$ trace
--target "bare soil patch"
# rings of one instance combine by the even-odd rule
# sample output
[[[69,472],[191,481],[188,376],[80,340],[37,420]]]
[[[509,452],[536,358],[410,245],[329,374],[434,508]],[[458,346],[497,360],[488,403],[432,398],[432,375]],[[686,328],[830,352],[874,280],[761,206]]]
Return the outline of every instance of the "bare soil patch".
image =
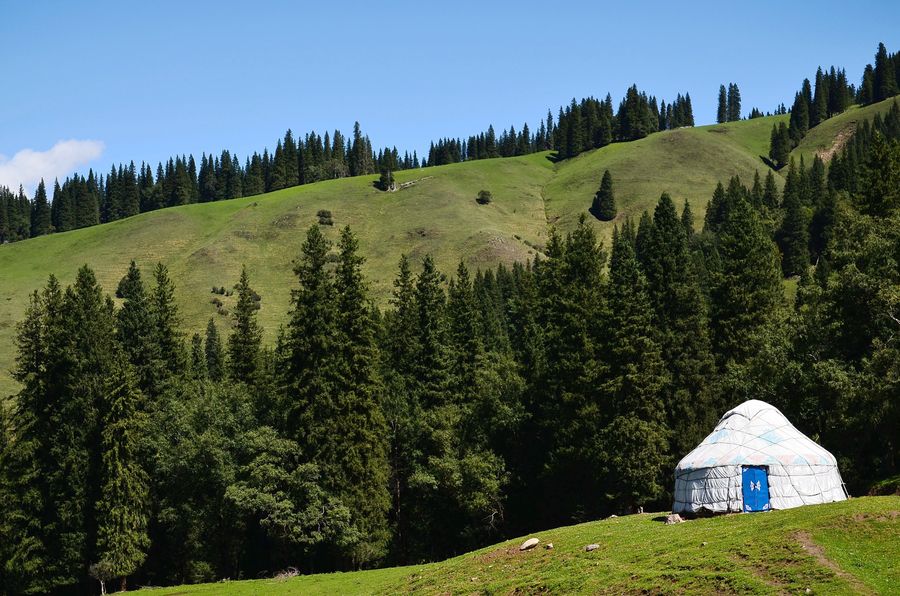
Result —
[[[820,565],[827,568],[851,585],[855,593],[860,594],[873,594],[874,592],[857,578],[844,570],[836,563],[828,558],[824,550],[821,546],[814,542],[810,534],[804,531],[794,533],[794,537],[799,543],[803,549],[817,560]]]
[[[843,149],[843,148],[855,132],[855,123],[849,124],[838,133],[832,144],[829,148],[817,151],[816,155],[820,157],[824,162],[828,162],[837,153]]]

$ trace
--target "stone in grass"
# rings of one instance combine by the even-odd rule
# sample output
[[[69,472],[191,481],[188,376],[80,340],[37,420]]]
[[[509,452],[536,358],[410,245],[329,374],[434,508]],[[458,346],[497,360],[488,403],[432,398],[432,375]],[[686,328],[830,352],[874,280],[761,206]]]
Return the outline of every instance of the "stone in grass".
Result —
[[[665,523],[667,525],[671,525],[684,522],[683,518],[677,513],[674,513],[667,516]]]
[[[540,541],[536,538],[530,538],[521,544],[519,550],[524,551],[532,549],[538,545]]]
[[[584,549],[586,552],[590,552],[599,548],[599,544],[594,543],[596,544],[590,544],[585,546]]]
[[[543,547],[548,550],[552,550],[554,547],[553,543],[548,543]]]

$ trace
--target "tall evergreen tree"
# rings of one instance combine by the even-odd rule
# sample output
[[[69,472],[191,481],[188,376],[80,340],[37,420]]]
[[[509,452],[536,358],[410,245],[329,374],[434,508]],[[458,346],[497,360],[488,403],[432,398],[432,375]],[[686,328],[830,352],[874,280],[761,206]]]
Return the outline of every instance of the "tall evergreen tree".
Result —
[[[145,416],[142,410],[142,397],[136,385],[124,355],[115,346],[109,371],[105,379],[104,398],[100,407],[101,423],[100,454],[101,471],[100,475],[101,491],[96,505],[97,529],[96,561],[94,567],[95,575],[121,578],[120,591],[126,591],[126,578],[135,572],[145,559],[149,545],[148,527],[149,519],[149,478],[140,461],[139,447],[145,424]]]
[[[663,392],[669,380],[652,324],[652,309],[647,291],[647,284],[638,264],[632,243],[615,230],[610,264],[608,338],[608,355],[609,369],[604,389],[611,396],[610,421],[600,435],[605,439],[601,459],[608,483],[607,490],[611,492],[617,506],[627,508],[641,506],[660,496],[663,490],[663,468],[668,447],[668,433],[664,425]],[[628,454],[630,461],[625,467],[621,457]]]
[[[729,84],[727,100],[727,117],[728,121],[739,121],[741,118],[741,98],[739,89],[736,83]]]
[[[613,184],[611,175],[609,170],[605,170],[602,178],[600,187],[595,195],[592,207],[592,211],[598,219],[605,221],[610,221],[616,217],[616,206],[613,191]]]
[[[725,123],[728,119],[728,108],[726,90],[724,84],[720,86],[718,97],[717,118],[717,123]]]
[[[30,236],[35,237],[47,234],[51,232],[51,215],[44,180],[41,179],[34,196],[32,207]]]
[[[711,318],[715,352],[722,366],[730,361],[740,365],[759,350],[762,332],[777,313],[783,299],[783,292],[778,264],[778,252],[757,215],[743,196],[736,196],[727,210],[718,237],[718,252],[722,270],[716,275],[712,291]]]
[[[705,300],[688,246],[688,239],[673,202],[667,193],[663,193],[654,211],[653,226],[643,262],[647,281],[647,291],[654,314],[653,320],[656,334],[671,381],[665,390],[666,424],[674,430],[673,445],[676,453],[687,453],[703,436],[710,424],[715,422],[707,413],[719,411],[712,399],[711,383],[715,370],[711,349]]]
[[[213,318],[211,317],[208,322],[205,335],[204,348],[207,374],[212,381],[217,382],[221,381],[224,377],[225,373],[225,365],[224,350],[217,327]]]
[[[150,310],[154,326],[154,332],[153,339],[165,364],[165,368],[170,375],[178,375],[185,371],[186,357],[182,333],[180,329],[180,318],[174,296],[175,287],[169,276],[167,267],[159,262],[154,271],[155,284],[150,299]]]
[[[116,291],[116,296],[124,301],[117,315],[117,336],[128,360],[134,368],[138,388],[148,395],[156,395],[159,390],[159,384],[163,376],[163,363],[160,344],[156,341],[156,332],[150,299],[147,294],[137,264],[132,261],[126,274],[120,281]]]
[[[237,302],[233,310],[233,327],[232,332],[227,341],[228,347],[228,364],[229,376],[232,380],[252,385],[259,381],[257,377],[259,371],[262,339],[262,330],[257,322],[256,313],[259,307],[256,298],[256,294],[250,286],[249,276],[244,265],[239,280],[235,287],[237,295]]]
[[[338,389],[341,405],[334,435],[326,450],[334,460],[334,466],[321,466],[335,491],[352,512],[354,524],[367,538],[354,549],[353,558],[357,564],[370,562],[384,556],[389,538],[387,516],[390,500],[387,490],[388,475],[388,434],[381,402],[381,383],[377,372],[378,356],[375,335],[374,307],[370,302],[362,271],[364,260],[358,253],[358,241],[348,226],[342,230],[339,245],[339,256],[334,283],[337,312],[336,328],[338,337],[337,354],[340,358],[341,376]]]

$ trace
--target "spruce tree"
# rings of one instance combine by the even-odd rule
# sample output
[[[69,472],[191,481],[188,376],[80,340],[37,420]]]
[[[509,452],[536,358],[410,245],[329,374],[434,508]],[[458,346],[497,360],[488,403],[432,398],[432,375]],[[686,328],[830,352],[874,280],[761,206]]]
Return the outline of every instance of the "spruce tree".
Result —
[[[315,423],[325,417],[318,410],[330,407],[335,391],[335,371],[329,369],[331,355],[336,348],[336,320],[333,290],[333,276],[327,268],[327,257],[331,245],[316,224],[308,229],[306,239],[301,248],[301,256],[294,269],[300,288],[292,291],[292,305],[290,319],[287,327],[286,398],[283,410],[288,435],[302,445],[312,449],[326,429],[317,427]]]
[[[126,577],[134,573],[145,560],[150,543],[148,533],[149,511],[149,477],[140,462],[140,443],[145,424],[145,416],[142,411],[141,396],[124,355],[115,347],[105,381],[103,400],[101,405],[100,474],[101,491],[96,506],[97,527],[96,564],[103,567],[106,575],[121,578],[120,591],[126,591]]]
[[[208,322],[206,329],[204,347],[206,362],[206,369],[209,379],[214,382],[219,382],[224,378],[225,372],[225,354],[217,327],[213,318],[211,317]]]
[[[564,239],[553,233],[547,244],[547,259],[534,264],[537,279],[536,328],[540,332],[528,338],[536,344],[537,371],[526,404],[530,416],[535,417],[539,442],[525,451],[529,464],[543,470],[541,486],[554,501],[543,508],[548,521],[570,518],[578,510],[597,513],[602,504],[596,501],[600,463],[594,442],[608,415],[608,394],[595,390],[601,382],[604,363],[600,353],[605,304],[603,292],[605,253],[599,245],[592,228],[582,216],[576,229]],[[598,475],[585,482],[584,469],[593,469]]]
[[[718,97],[717,118],[717,123],[725,123],[728,119],[728,111],[726,90],[724,84],[720,86]]]
[[[790,116],[789,134],[794,145],[798,144],[802,138],[806,136],[810,125],[809,107],[802,94],[798,92],[795,97]]]
[[[600,187],[595,195],[592,207],[592,213],[602,221],[610,221],[614,219],[616,215],[616,206],[613,191],[613,184],[611,175],[609,170],[605,170],[602,178]]]
[[[194,333],[191,338],[190,345],[190,353],[189,366],[190,372],[194,379],[200,380],[204,380],[208,378],[203,340],[202,336],[198,333]]]
[[[51,232],[50,206],[48,202],[44,181],[42,178],[36,190],[32,206],[30,237],[35,237],[47,234]]]
[[[825,77],[820,66],[817,71],[815,83],[815,90],[812,113],[810,115],[810,127],[816,126],[828,118],[828,91]]]
[[[262,330],[257,322],[256,313],[259,307],[256,294],[250,286],[249,277],[246,266],[242,266],[240,278],[235,287],[237,295],[237,302],[232,312],[233,320],[233,327],[232,332],[227,341],[228,351],[228,367],[229,377],[234,381],[253,385],[259,380],[257,376],[259,371],[262,336]]]
[[[620,508],[641,506],[659,496],[663,489],[663,469],[669,433],[665,427],[663,396],[670,379],[663,361],[652,323],[653,316],[645,277],[641,271],[631,243],[615,230],[613,238],[608,296],[609,315],[606,331],[609,368],[604,385],[604,391],[611,396],[610,421],[601,434],[606,444],[601,453],[602,467],[609,482],[607,488]],[[638,460],[622,468],[618,455],[624,453]]]
[[[138,388],[148,395],[156,395],[159,389],[159,384],[163,376],[163,362],[159,345],[155,340],[156,334],[150,301],[145,289],[140,272],[135,262],[131,261],[126,275],[120,280],[115,295],[124,301],[117,315],[117,335],[128,360],[134,368]]]
[[[884,44],[880,42],[878,48],[875,58],[874,75],[873,85],[874,91],[874,101],[881,101],[898,94],[898,83],[896,79],[896,74],[894,66]]]
[[[186,357],[180,323],[180,318],[174,296],[175,288],[174,284],[169,277],[167,267],[159,262],[154,271],[155,286],[150,297],[150,310],[154,327],[153,339],[162,358],[168,375],[178,375],[185,371],[186,364]]]
[[[757,215],[744,197],[737,195],[727,210],[718,235],[717,249],[722,269],[716,274],[711,294],[711,316],[714,350],[720,364],[733,363],[740,364],[759,351],[762,332],[773,319],[783,299],[783,291],[778,263],[778,252]]]
[[[331,422],[339,424],[323,454],[329,454],[334,461],[332,466],[319,464],[327,478],[326,487],[330,484],[352,513],[354,525],[367,537],[353,550],[353,559],[358,565],[382,558],[386,552],[389,535],[387,520],[390,498],[387,490],[389,473],[388,456],[388,434],[381,402],[382,385],[377,371],[379,356],[375,339],[376,326],[374,310],[362,272],[364,258],[358,254],[358,240],[348,226],[342,230],[338,247],[339,257],[334,279],[337,313],[336,327],[338,339],[337,353],[341,372],[337,393],[341,403],[338,419]]]
[[[54,394],[49,391],[52,380],[47,373],[61,370],[50,360],[51,352],[47,343],[48,323],[59,319],[61,295],[58,283],[52,275],[42,293],[33,292],[24,316],[17,329],[17,359],[13,377],[23,386],[16,397],[16,408],[12,412],[10,424],[15,430],[15,440],[7,444],[0,454],[0,483],[3,499],[0,503],[0,528],[3,540],[3,588],[11,593],[47,593],[56,587],[56,550],[51,516],[54,504],[49,491],[48,474],[53,461],[51,437],[53,425]]]
[[[729,84],[727,100],[727,117],[728,121],[739,121],[741,118],[741,98],[739,89],[736,83]]]
[[[706,414],[718,410],[712,402],[711,380],[715,370],[709,337],[706,303],[688,244],[688,239],[673,202],[667,193],[663,193],[654,211],[653,226],[642,267],[648,282],[647,289],[654,315],[654,325],[665,363],[671,377],[671,383],[665,390],[666,422],[675,432],[673,443],[677,453],[686,453],[702,438],[708,425],[715,422]]]
[[[777,209],[780,205],[779,192],[776,184],[774,175],[771,170],[767,174],[764,186],[763,197],[763,204],[771,210]]]
[[[689,202],[686,198],[685,201],[681,217],[681,223],[686,236],[689,241],[695,232],[694,227],[694,217]]]

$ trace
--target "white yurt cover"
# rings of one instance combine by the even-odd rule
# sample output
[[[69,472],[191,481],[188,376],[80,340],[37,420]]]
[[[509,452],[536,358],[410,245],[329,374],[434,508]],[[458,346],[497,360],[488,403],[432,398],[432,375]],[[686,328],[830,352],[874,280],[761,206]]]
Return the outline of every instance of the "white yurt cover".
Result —
[[[784,509],[810,504],[817,504],[845,500],[847,495],[834,456],[797,430],[776,407],[759,400],[749,400],[726,413],[720,420],[712,433],[678,463],[675,472],[674,512],[738,512],[743,511],[742,466],[765,466],[768,473],[770,509]]]

